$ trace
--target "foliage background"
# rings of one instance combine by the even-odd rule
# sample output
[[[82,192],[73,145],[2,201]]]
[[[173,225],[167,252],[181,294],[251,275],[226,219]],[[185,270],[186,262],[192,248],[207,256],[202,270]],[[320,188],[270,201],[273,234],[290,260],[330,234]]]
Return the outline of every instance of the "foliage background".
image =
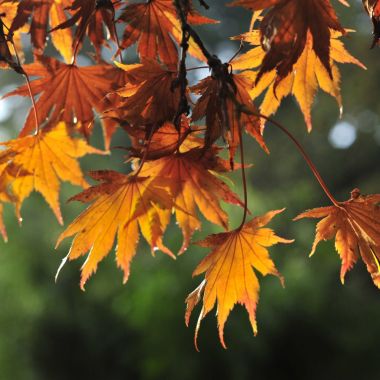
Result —
[[[259,335],[254,339],[244,309],[236,307],[227,324],[225,335],[229,350],[223,350],[218,341],[214,318],[210,315],[202,325],[199,341],[201,353],[196,352],[193,345],[194,318],[189,329],[184,326],[184,299],[200,280],[191,278],[191,272],[207,251],[193,247],[175,262],[159,253],[153,260],[146,245],[141,244],[132,266],[132,274],[127,285],[122,286],[122,274],[115,267],[112,255],[100,265],[97,275],[89,281],[85,293],[78,287],[80,263],[69,263],[61,273],[58,283],[54,285],[54,274],[68,247],[68,243],[55,252],[53,247],[61,229],[40,195],[33,194],[23,208],[24,223],[20,230],[11,209],[6,209],[6,222],[10,239],[8,244],[0,243],[0,371],[2,379],[171,379],[218,378],[249,379],[287,378],[298,379],[345,378],[379,379],[380,296],[360,262],[348,276],[344,288],[339,283],[339,261],[331,243],[322,244],[313,258],[308,258],[313,236],[314,224],[310,221],[290,222],[300,211],[327,203],[326,199],[296,151],[281,133],[268,127],[265,136],[272,153],[268,158],[251,139],[246,139],[246,150],[254,167],[249,170],[250,206],[255,214],[286,206],[288,210],[276,221],[279,235],[297,239],[294,245],[275,248],[272,252],[278,267],[286,279],[286,290],[273,277],[262,280],[261,299],[258,310]],[[363,193],[375,193],[380,191],[380,104],[377,96],[380,84],[380,49],[370,50],[370,22],[362,10],[360,1],[353,2],[350,9],[336,5],[344,24],[357,30],[346,42],[350,51],[369,68],[366,72],[354,66],[342,66],[342,87],[345,109],[342,126],[334,100],[320,93],[314,106],[314,130],[309,137],[295,101],[289,98],[275,117],[296,134],[313,157],[338,199],[345,200],[353,187],[360,187]],[[237,46],[226,38],[246,31],[250,16],[237,8],[223,8],[222,1],[210,0],[210,15],[223,21],[220,25],[202,27],[202,35],[210,46],[225,58],[232,56]],[[14,99],[0,102],[1,136],[3,140],[16,136],[26,114],[14,107],[26,107],[27,103]],[[111,157],[86,158],[82,161],[84,169],[112,168],[126,171],[122,161],[123,153],[115,150]],[[0,82],[3,94],[19,80],[13,73],[1,71]],[[82,207],[73,203],[63,206],[64,219],[68,224]],[[180,232],[174,224],[169,230],[167,241],[172,248],[180,246]],[[62,202],[79,190],[66,184],[62,193]],[[231,226],[237,225],[242,211],[231,208]],[[113,145],[129,144],[120,131],[113,140]],[[195,239],[213,231],[213,227],[205,223],[206,227]],[[92,143],[102,146],[99,132]],[[239,176],[235,181],[237,191],[241,191]],[[335,147],[340,144],[347,145],[343,150]]]

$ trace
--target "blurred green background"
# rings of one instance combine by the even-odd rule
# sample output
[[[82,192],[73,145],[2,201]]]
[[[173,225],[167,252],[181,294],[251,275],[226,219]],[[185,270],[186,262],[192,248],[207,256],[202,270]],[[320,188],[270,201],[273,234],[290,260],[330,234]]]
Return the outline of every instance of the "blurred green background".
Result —
[[[223,350],[218,341],[215,316],[211,314],[203,321],[199,338],[200,354],[194,350],[193,339],[197,310],[188,329],[184,324],[184,299],[200,282],[201,278],[192,279],[191,272],[208,251],[193,247],[175,261],[159,253],[153,259],[146,244],[140,244],[128,285],[122,286],[122,273],[116,268],[113,252],[99,267],[98,272],[88,283],[84,293],[78,287],[80,262],[66,264],[56,285],[53,277],[69,246],[69,242],[54,250],[55,242],[62,229],[39,194],[34,194],[25,202],[22,212],[24,220],[22,228],[18,227],[12,208],[6,208],[5,217],[10,242],[0,246],[0,379],[196,379],[266,379],[279,378],[302,379],[380,379],[380,296],[361,262],[347,275],[345,287],[339,283],[339,259],[331,242],[321,244],[313,258],[307,258],[312,244],[315,222],[306,220],[294,223],[290,220],[303,210],[329,203],[291,143],[278,131],[268,127],[265,136],[272,153],[267,157],[250,138],[246,140],[248,159],[255,166],[249,170],[250,208],[257,214],[273,209],[287,207],[287,211],[272,224],[281,236],[297,239],[294,245],[274,247],[271,251],[279,269],[286,278],[286,289],[273,277],[263,278],[257,317],[259,328],[258,337],[253,336],[245,310],[236,305],[224,329],[228,350]],[[344,26],[358,30],[345,39],[347,48],[368,67],[367,72],[350,64],[342,66],[342,89],[345,111],[341,121],[334,99],[319,92],[313,108],[314,130],[308,135],[299,108],[292,97],[286,100],[275,117],[288,127],[305,146],[339,200],[347,199],[352,188],[359,187],[363,193],[380,193],[380,162],[380,49],[369,50],[371,39],[370,19],[362,12],[361,1],[352,1],[348,10],[333,0]],[[226,38],[247,31],[250,15],[237,8],[224,8],[223,1],[209,0],[211,16],[222,20],[221,25],[202,27],[202,35],[213,50],[226,58],[231,57],[238,46]],[[17,98],[0,102],[1,138],[5,140],[16,136],[22,125],[28,102]],[[85,170],[108,168],[128,170],[122,163],[123,153],[115,150],[111,157],[87,157],[81,161]],[[65,201],[80,190],[64,184],[61,197],[65,222],[70,223],[83,207]],[[173,222],[165,240],[174,250],[180,246],[180,232]],[[16,75],[3,71],[0,77],[2,94],[15,85]],[[242,210],[226,207],[231,214],[231,226],[237,226]],[[128,145],[125,135],[118,131],[112,145]],[[203,231],[196,234],[195,240],[217,229],[205,222]],[[92,143],[102,146],[99,129]],[[236,176],[236,191],[241,194],[240,179]]]

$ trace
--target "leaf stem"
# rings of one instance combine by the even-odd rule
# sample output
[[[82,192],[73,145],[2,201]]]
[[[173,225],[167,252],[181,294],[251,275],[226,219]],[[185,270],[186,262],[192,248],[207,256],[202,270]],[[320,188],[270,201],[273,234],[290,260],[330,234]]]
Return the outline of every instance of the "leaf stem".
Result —
[[[260,113],[255,113],[251,111],[250,114],[255,115],[269,122],[273,125],[279,129],[293,142],[300,153],[308,165],[326,195],[335,206],[339,207],[339,203],[332,194],[317,168],[312,160],[303,147],[293,134],[284,126],[275,120],[271,118]]]
[[[189,72],[190,71],[192,71],[202,69],[209,69],[209,66],[200,66],[198,67],[194,67],[185,69]]]
[[[35,134],[38,135],[40,131],[39,119],[38,116],[36,103],[32,92],[29,76],[25,73],[24,75],[28,89],[29,95],[31,100],[34,113],[35,123],[36,127],[35,130]]]
[[[247,184],[245,168],[244,146],[242,135],[241,114],[242,113],[238,112],[238,126],[239,140],[240,146],[241,166],[242,180],[243,184],[244,198],[244,212],[242,220],[240,225],[237,230],[240,231],[243,227],[246,221],[247,216],[248,212],[248,197]]]
[[[120,45],[120,41],[118,35],[116,27],[115,14],[115,10],[113,9],[112,23],[113,27],[113,31],[115,38],[117,46],[118,52],[118,54],[116,53],[119,57],[120,64],[121,63],[123,63],[123,59],[122,52]],[[115,3],[112,3],[112,5],[115,5]]]
[[[137,170],[134,174],[134,177],[138,177],[147,159],[151,142],[155,131],[156,131],[156,127],[152,127],[149,133],[149,136],[147,141],[145,145],[145,148],[143,156],[140,162],[139,166]]]
[[[237,100],[236,95],[228,86],[224,86],[228,96],[237,108],[238,112],[248,114],[262,118],[266,120],[284,132],[294,143],[308,165],[320,185],[327,196],[334,205],[339,207],[339,202],[334,197],[311,159],[302,146],[289,130],[276,121],[266,116],[254,111],[242,104]],[[216,55],[212,55],[206,47],[198,34],[187,22],[180,14],[182,24],[186,24],[186,28],[189,34],[207,59],[207,62],[214,75],[224,82],[228,76],[223,75],[224,71],[220,69],[224,66],[220,59]]]
[[[32,105],[35,121],[35,134],[38,135],[40,131],[39,121],[36,103],[33,94],[30,81],[29,76],[25,71],[22,66],[20,58],[17,49],[13,40],[13,36],[11,34],[8,38],[8,39],[12,46],[14,51],[19,71],[15,71],[21,73],[24,77],[25,78],[29,94],[30,100],[31,98]],[[9,29],[3,24],[8,30],[9,32]]]

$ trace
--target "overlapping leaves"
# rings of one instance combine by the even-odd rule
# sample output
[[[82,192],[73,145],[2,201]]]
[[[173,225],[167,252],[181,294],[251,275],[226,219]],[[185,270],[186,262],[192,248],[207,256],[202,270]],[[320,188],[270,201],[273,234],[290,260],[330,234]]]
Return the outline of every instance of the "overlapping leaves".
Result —
[[[86,136],[91,134],[95,110],[100,113],[107,109],[109,105],[105,99],[106,95],[114,90],[118,77],[116,69],[110,65],[103,64],[81,67],[74,64],[66,64],[50,57],[45,57],[31,64],[23,66],[27,75],[39,77],[31,82],[31,91],[33,95],[39,95],[36,105],[39,120],[42,124],[48,120],[53,124],[63,120],[70,127],[78,126],[81,133]],[[31,108],[20,136],[26,136],[35,129],[35,119],[34,112]],[[17,95],[29,96],[28,86],[25,85],[5,95],[8,97]]]
[[[117,264],[124,270],[124,282],[129,278],[130,263],[136,252],[136,248],[139,237],[138,227],[151,246],[153,251],[160,249],[171,256],[174,255],[163,245],[162,237],[168,223],[167,219],[162,218],[158,210],[160,208],[169,209],[174,205],[170,196],[170,185],[167,181],[136,176],[134,174],[126,175],[113,171],[91,172],[92,178],[102,181],[100,185],[91,187],[71,199],[83,202],[95,201],[92,205],[73,222],[69,226],[61,235],[58,240],[58,245],[65,238],[75,235],[68,257],[70,260],[75,259],[88,253],[88,257],[82,268],[81,287],[83,288],[90,275],[95,272],[99,262],[108,254],[112,247],[116,234],[118,242],[116,252]]]
[[[0,153],[0,232],[6,241],[7,237],[2,217],[3,204],[14,204],[18,218],[23,203],[33,190],[42,194],[62,224],[59,201],[60,183],[64,180],[87,189],[70,199],[90,204],[67,228],[58,239],[58,245],[66,238],[73,238],[69,253],[62,263],[85,256],[80,283],[82,289],[101,261],[111,252],[116,240],[116,263],[124,271],[124,281],[128,280],[132,260],[136,254],[141,233],[154,253],[159,250],[174,258],[174,254],[164,243],[165,232],[172,218],[176,220],[183,236],[180,254],[187,249],[196,230],[200,230],[204,219],[222,228],[225,232],[209,236],[198,244],[212,249],[195,270],[194,275],[205,274],[205,279],[187,299],[187,324],[193,309],[202,299],[203,305],[196,330],[196,338],[202,320],[216,305],[220,340],[224,347],[224,327],[230,312],[238,302],[246,307],[253,330],[257,333],[256,310],[260,288],[256,272],[280,276],[268,252],[270,245],[291,242],[279,237],[265,226],[282,210],[269,212],[244,223],[249,215],[242,130],[252,135],[264,150],[268,151],[263,138],[263,117],[275,113],[284,97],[293,93],[299,104],[309,131],[312,125],[311,108],[318,87],[334,97],[342,110],[338,63],[351,63],[364,67],[344,47],[340,38],[348,32],[342,27],[330,0],[237,0],[232,3],[254,11],[252,25],[258,27],[238,38],[253,44],[254,48],[225,64],[207,48],[193,27],[217,22],[200,14],[191,0],[151,0],[147,1],[75,0],[0,0],[0,64],[25,76],[28,82],[5,96],[29,96],[33,106],[18,137],[2,144],[6,149]],[[380,287],[380,254],[379,195],[363,197],[355,190],[348,202],[336,202],[329,193],[334,206],[307,211],[296,218],[324,218],[318,223],[313,252],[320,241],[335,238],[337,250],[342,260],[341,279],[361,256],[376,285]],[[120,124],[129,138],[128,159],[133,168],[123,173],[110,170],[92,171],[89,176],[100,183],[89,187],[80,169],[78,158],[90,153],[104,153],[88,144],[96,116],[101,119],[106,148],[111,147],[111,138]],[[188,54],[207,63],[211,76],[190,84],[187,63]],[[103,51],[105,47],[113,47],[121,62],[128,53],[124,51],[135,44],[140,61],[130,64],[108,64]],[[235,230],[229,231],[229,217],[222,203],[240,206],[244,213],[242,225]],[[226,177],[235,168],[243,171],[244,203],[232,189]],[[374,24],[374,45],[380,39],[378,1],[363,1]],[[23,64],[22,33],[29,33],[33,51],[33,63]],[[81,53],[88,37],[95,49],[94,63],[83,67]],[[65,61],[48,56],[50,39]],[[223,159],[221,141],[229,146],[230,161]],[[115,22],[121,23],[125,31],[119,43]],[[234,165],[235,154],[240,144],[242,164]],[[319,174],[306,158],[323,189],[328,193]],[[263,101],[259,109],[253,104],[263,93]]]
[[[251,88],[250,94],[254,100],[264,93],[265,95],[260,107],[260,112],[267,116],[275,113],[279,107],[283,99],[290,94],[294,95],[298,102],[302,111],[308,131],[312,130],[312,123],[311,110],[318,87],[336,99],[341,113],[343,108],[340,86],[341,76],[338,68],[337,63],[352,63],[362,68],[366,68],[363,64],[352,56],[345,48],[339,37],[339,33],[331,33],[330,60],[331,76],[313,49],[313,42],[311,34],[309,33],[306,40],[303,52],[294,64],[293,69],[290,73],[279,81],[278,73],[274,70],[264,73],[257,84]],[[260,37],[258,29],[253,31],[239,37],[253,45],[255,47],[237,58],[233,63],[235,69],[245,70],[260,67],[265,57],[266,53],[260,45]],[[256,82],[258,76],[258,72],[250,72],[251,81]]]
[[[332,77],[332,71],[330,61],[330,46],[331,30],[345,34],[345,30],[340,23],[334,9],[331,4],[330,0],[237,0],[231,5],[240,5],[256,11],[268,9],[260,24],[260,34],[261,44],[266,53],[257,77],[257,82],[264,73],[274,70],[277,72],[276,85],[290,73],[304,50],[310,34],[312,41],[312,48],[315,54],[327,71],[330,77]]]
[[[140,57],[154,60],[158,58],[165,64],[176,64],[178,59],[178,52],[175,40],[178,44],[181,40],[181,25],[174,5],[172,0],[153,0],[146,2],[141,2],[127,5],[120,16],[119,20],[127,23],[121,46],[125,49],[138,42],[138,50]],[[188,20],[191,24],[198,24],[215,23],[215,20],[204,17],[192,9],[190,9]],[[204,60],[204,57],[197,46],[191,39],[190,43],[189,52],[195,57]]]

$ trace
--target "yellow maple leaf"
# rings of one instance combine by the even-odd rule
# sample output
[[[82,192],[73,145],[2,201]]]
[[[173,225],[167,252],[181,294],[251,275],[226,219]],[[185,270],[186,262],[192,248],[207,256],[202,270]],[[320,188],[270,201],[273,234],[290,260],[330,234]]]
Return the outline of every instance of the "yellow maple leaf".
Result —
[[[293,240],[287,240],[277,236],[272,229],[262,227],[268,224],[272,218],[284,210],[278,210],[269,212],[262,216],[256,217],[239,229],[230,232],[213,235],[198,243],[202,246],[213,248],[212,252],[205,258],[201,262],[192,275],[199,275],[205,272],[205,280],[186,298],[187,308],[185,318],[187,326],[193,310],[203,296],[203,306],[199,316],[195,334],[195,344],[202,319],[212,310],[217,302],[217,315],[219,335],[221,343],[226,349],[224,338],[224,327],[231,310],[235,304],[240,303],[247,309],[254,334],[257,334],[256,313],[256,307],[258,302],[260,285],[253,268],[263,275],[271,274],[282,278],[269,255],[267,247],[280,243],[291,243]]]
[[[25,175],[19,168],[12,164],[8,164],[7,162],[2,162],[4,163],[0,163],[0,232],[5,242],[8,240],[6,229],[3,220],[3,203],[12,203],[17,204],[18,200],[16,196],[11,193],[9,188],[12,182],[17,175]]]
[[[341,113],[343,109],[341,93],[340,92],[340,73],[336,63],[351,63],[365,69],[364,65],[348,53],[343,44],[339,39],[340,33],[331,31],[330,62],[332,77],[329,74],[326,68],[317,56],[313,48],[313,41],[310,33],[308,34],[304,50],[294,65],[291,73],[279,81],[275,70],[264,73],[258,82],[252,86],[250,93],[253,99],[258,98],[261,94],[266,93],[260,107],[260,111],[264,116],[269,116],[275,113],[278,109],[284,97],[293,94],[297,100],[303,114],[308,131],[311,131],[312,127],[311,109],[318,87],[336,99]],[[260,34],[258,30],[253,31],[239,37],[244,40],[257,47],[255,47],[235,60],[233,64],[234,69],[244,70],[257,68],[261,65],[265,52],[260,45]],[[256,82],[257,72],[250,72],[252,83]],[[263,119],[262,125],[266,123]]]
[[[9,32],[13,21],[16,16],[18,6],[17,2],[12,2],[8,0],[0,0],[0,7],[1,21],[4,26],[4,31],[5,35],[9,37],[10,33]],[[11,33],[12,37],[7,43],[8,48],[11,54],[14,56],[16,55],[16,50],[21,61],[24,58],[23,49],[21,38],[21,32],[27,32],[27,27],[23,25],[23,28],[18,30]],[[8,66],[2,60],[0,63],[1,68]]]
[[[51,38],[53,44],[60,53],[64,59],[67,64],[72,63],[73,57],[73,39],[72,32],[70,28],[62,29],[55,29],[59,25],[65,22],[67,19],[64,10],[68,5],[66,0],[55,0],[50,6],[49,14],[50,22],[50,27],[55,30],[51,33]]]
[[[78,216],[58,238],[57,246],[66,238],[75,235],[69,253],[60,266],[57,275],[67,259],[72,260],[79,258],[89,252],[86,260],[82,267],[80,286],[83,290],[88,278],[96,271],[98,264],[111,250],[117,234],[116,262],[118,266],[124,271],[124,283],[128,280],[131,261],[136,253],[136,249],[139,238],[139,226],[143,235],[150,245],[153,253],[158,249],[175,258],[171,251],[163,245],[162,238],[169,220],[164,214],[158,212],[158,208],[171,209],[173,205],[168,182],[164,180],[155,180],[148,177],[137,177],[133,174],[127,175],[112,171],[98,171],[89,174],[95,179],[103,182],[99,185],[89,188],[71,199],[83,202],[89,202],[94,201],[82,214]]]
[[[37,134],[16,139],[1,143],[8,148],[0,156],[0,163],[11,163],[17,167],[30,175],[16,175],[11,185],[12,191],[18,199],[17,207],[17,211],[19,211],[23,202],[30,194],[34,190],[41,193],[52,209],[57,218],[59,223],[63,224],[59,203],[60,181],[68,181],[75,185],[87,187],[87,183],[84,178],[77,159],[87,154],[102,154],[103,152],[90,146],[82,139],[74,139],[68,135],[65,123],[62,122],[51,128],[47,126]]]

